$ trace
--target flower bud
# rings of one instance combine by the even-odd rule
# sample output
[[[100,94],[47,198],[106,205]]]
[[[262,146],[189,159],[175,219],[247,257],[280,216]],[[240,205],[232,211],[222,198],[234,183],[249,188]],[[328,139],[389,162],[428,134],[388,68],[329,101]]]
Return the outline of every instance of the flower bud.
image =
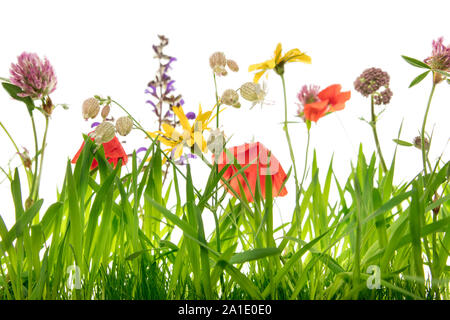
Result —
[[[226,89],[228,90],[225,90],[221,98],[222,103],[226,105],[232,106],[238,108],[240,107],[239,99],[239,95],[237,94],[235,90],[231,89]]]
[[[418,137],[415,137],[413,143],[416,148],[421,149],[422,147],[422,140],[420,136],[416,136]],[[430,146],[430,142],[429,141],[425,136],[424,141],[424,146],[425,150],[428,150]]]
[[[234,72],[238,72],[239,70],[239,68],[237,64],[234,60],[227,60],[227,65],[230,70]]]
[[[86,120],[90,118],[94,119],[98,114],[100,110],[100,106],[96,98],[89,98],[83,102],[82,108],[83,118]]]
[[[98,145],[109,142],[110,141],[115,137],[115,127],[111,122],[105,121],[98,125],[92,135],[92,136],[95,140],[95,143]]]
[[[105,105],[107,106],[104,106],[101,112],[101,117],[104,119],[106,119],[109,114],[111,108],[110,105]]]
[[[117,119],[116,124],[115,126],[117,131],[120,135],[124,136],[128,135],[131,131],[133,126],[133,123],[131,119],[127,116],[124,116]]]

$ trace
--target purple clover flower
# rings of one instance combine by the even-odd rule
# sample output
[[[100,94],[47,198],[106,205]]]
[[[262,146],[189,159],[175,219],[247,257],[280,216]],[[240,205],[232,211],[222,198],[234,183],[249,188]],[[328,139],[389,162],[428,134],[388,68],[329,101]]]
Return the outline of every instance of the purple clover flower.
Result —
[[[12,63],[10,70],[10,79],[11,83],[21,88],[23,92],[19,93],[18,96],[23,97],[29,97],[33,99],[39,99],[48,95],[56,89],[57,79],[52,66],[46,57],[42,61],[37,54],[24,52],[18,57],[17,64]]]

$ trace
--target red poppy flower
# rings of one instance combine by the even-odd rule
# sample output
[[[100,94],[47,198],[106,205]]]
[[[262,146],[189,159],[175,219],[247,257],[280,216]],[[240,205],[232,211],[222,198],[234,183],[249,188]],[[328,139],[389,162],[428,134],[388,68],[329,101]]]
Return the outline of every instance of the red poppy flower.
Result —
[[[223,177],[227,180],[232,189],[242,198],[239,184],[241,185],[248,202],[253,202],[256,189],[257,177],[259,176],[262,197],[265,198],[265,185],[266,175],[270,173],[272,180],[272,197],[283,196],[287,195],[287,190],[283,185],[287,177],[285,172],[274,155],[269,155],[270,151],[260,142],[254,143],[247,143],[243,145],[233,147],[228,150],[234,157],[241,167],[245,167],[249,165],[243,172],[248,182],[248,186],[241,173],[234,176],[239,170],[232,164],[225,170]],[[234,163],[233,159],[228,160],[225,151],[219,156],[218,167],[219,172],[227,165],[228,161]],[[225,185],[229,192],[233,194],[229,188]]]
[[[351,91],[341,92],[341,85],[335,84],[326,88],[318,93],[319,100],[315,102],[306,104],[304,106],[304,115],[306,119],[312,121],[316,122],[322,117],[329,113],[341,110],[345,108],[345,102],[349,100],[351,96]]]
[[[128,157],[123,148],[117,137],[114,137],[112,140],[106,143],[103,143],[104,153],[105,151],[105,156],[109,163],[115,167],[120,159],[122,159],[122,165],[126,164],[128,160]],[[83,142],[80,148],[74,157],[71,162],[76,163],[84,147],[85,143]],[[94,158],[92,163],[90,169],[91,170],[95,169],[98,165],[98,161]],[[93,137],[90,139],[94,141]],[[93,133],[92,131],[89,135]]]

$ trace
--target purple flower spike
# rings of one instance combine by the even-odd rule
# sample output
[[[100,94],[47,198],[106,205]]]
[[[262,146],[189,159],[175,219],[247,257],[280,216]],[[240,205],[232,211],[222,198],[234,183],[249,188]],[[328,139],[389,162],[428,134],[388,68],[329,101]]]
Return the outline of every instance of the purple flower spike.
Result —
[[[184,99],[181,99],[179,102],[182,107],[185,103]]]
[[[101,124],[98,122],[94,122],[91,124],[91,128],[97,127],[97,126]]]
[[[196,118],[196,114],[193,112],[188,112],[187,114],[186,112],[186,117],[191,120],[192,120]]]
[[[53,68],[47,58],[41,60],[37,54],[24,52],[18,57],[18,63],[16,64],[12,63],[10,70],[10,79],[11,83],[21,88],[23,92],[19,93],[18,96],[23,97],[29,97],[33,99],[39,99],[48,95],[56,89],[57,79]]]

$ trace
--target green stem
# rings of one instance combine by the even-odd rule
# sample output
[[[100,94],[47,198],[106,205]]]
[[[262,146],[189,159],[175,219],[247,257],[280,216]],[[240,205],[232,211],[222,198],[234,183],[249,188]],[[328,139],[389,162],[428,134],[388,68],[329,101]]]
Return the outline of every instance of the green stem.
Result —
[[[36,187],[38,170],[38,151],[39,153],[38,144],[38,140],[37,135],[36,126],[33,114],[30,115],[32,124],[34,138],[35,148],[35,155],[34,159],[35,163],[35,168],[34,170],[32,183],[30,191],[29,198],[32,201],[34,201],[33,196],[35,191],[34,191]]]
[[[376,145],[377,150],[380,160],[381,165],[384,172],[387,172],[387,167],[383,157],[378,137],[376,125],[377,118],[376,117],[374,109],[374,99],[372,94],[371,99],[371,125]]]
[[[427,171],[427,166],[428,152],[425,148],[425,133],[426,123],[431,103],[432,99],[435,89],[436,85],[434,81],[433,82],[432,88],[431,90],[428,101],[426,110],[423,121],[421,132],[421,143],[422,159],[424,170],[424,174],[426,179]]]
[[[47,135],[48,131],[49,123],[49,117],[45,114],[45,119],[46,123],[45,124],[45,129],[42,144],[40,158],[39,173],[37,177],[36,190],[34,196],[35,199],[37,200],[39,196],[39,190],[41,177],[42,173],[44,157],[44,153],[46,146]],[[36,160],[37,162],[37,157]]]
[[[300,194],[299,185],[297,176],[297,172],[295,158],[289,133],[288,129],[287,110],[287,106],[286,87],[285,82],[284,75],[280,75],[282,81],[284,100],[284,105],[285,109],[284,111],[285,119],[283,129],[285,131],[286,137],[288,144],[294,172],[294,176],[296,189],[296,205],[295,210],[298,214],[299,212],[300,205],[299,204]]]
[[[308,156],[310,141],[310,130],[308,127],[307,132],[307,143],[305,156],[304,169],[301,182],[300,184],[300,188],[299,189],[301,193],[302,191],[304,180],[306,176],[307,166],[308,160]]]
[[[215,87],[216,107],[216,127],[219,128],[219,106],[220,108],[219,102],[218,91],[217,86],[215,73],[213,72],[214,83]]]

